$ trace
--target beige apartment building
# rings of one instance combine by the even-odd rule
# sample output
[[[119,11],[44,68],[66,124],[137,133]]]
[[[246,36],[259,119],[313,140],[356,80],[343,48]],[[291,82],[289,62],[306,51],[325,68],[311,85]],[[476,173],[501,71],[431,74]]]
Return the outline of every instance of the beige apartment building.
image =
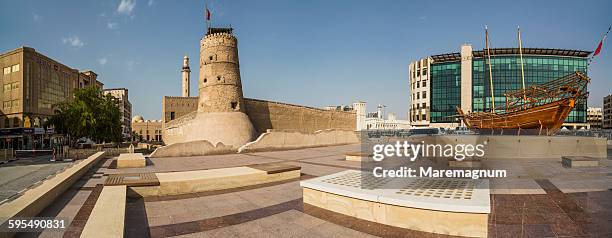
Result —
[[[97,74],[91,71],[79,71],[50,58],[29,47],[21,47],[10,51],[0,54],[0,83],[1,87],[0,100],[0,131],[1,147],[22,148],[41,148],[47,143],[43,140],[48,132],[42,128],[45,121],[55,113],[52,105],[71,99],[75,89],[93,85],[102,88],[103,84],[97,80]]]
[[[604,96],[603,103],[603,115],[602,128],[605,129],[612,129],[612,94],[605,97]]]
[[[117,99],[116,103],[121,113],[122,130],[122,134],[125,140],[131,138],[132,132],[131,120],[132,118],[132,105],[129,100],[128,89],[124,88],[114,88],[112,89],[104,89],[103,92],[105,95],[109,94]]]
[[[162,120],[145,120],[142,116],[138,115],[132,119],[131,125],[133,133],[137,141],[156,142],[162,142]]]
[[[587,127],[590,129],[600,129],[602,128],[603,116],[602,108],[598,107],[588,107],[587,110],[587,122],[589,126]]]

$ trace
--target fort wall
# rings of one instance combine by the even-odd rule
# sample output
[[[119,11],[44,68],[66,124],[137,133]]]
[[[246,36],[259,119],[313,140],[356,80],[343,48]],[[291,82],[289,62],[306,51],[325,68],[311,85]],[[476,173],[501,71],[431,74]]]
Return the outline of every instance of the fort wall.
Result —
[[[268,129],[281,130],[293,130],[305,133],[313,133],[319,130],[331,129],[356,130],[356,114],[352,112],[334,111],[316,108],[262,100],[245,98],[246,110],[248,115],[256,130],[258,135],[265,133]]]
[[[291,130],[304,133],[313,133],[319,130],[333,129],[350,130],[356,130],[356,114],[352,112],[333,111],[310,107],[263,100],[244,98],[246,113],[254,126],[258,136],[270,130]],[[194,119],[198,101],[198,97],[164,97],[164,128],[163,137],[164,141],[167,145],[179,142],[186,132],[180,127]],[[175,119],[170,121],[170,113],[174,111]],[[173,133],[168,133],[170,129]]]

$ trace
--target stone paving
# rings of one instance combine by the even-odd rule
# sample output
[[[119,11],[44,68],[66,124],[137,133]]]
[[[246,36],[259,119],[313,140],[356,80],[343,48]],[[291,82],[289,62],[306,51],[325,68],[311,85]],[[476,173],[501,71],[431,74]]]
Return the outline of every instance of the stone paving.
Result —
[[[60,162],[62,161],[49,162],[51,156],[47,155],[48,156],[40,156],[28,158],[22,158],[0,165],[0,201],[7,199],[16,195],[21,191],[31,186],[37,182],[44,180],[45,178],[62,170],[72,162]]]
[[[74,223],[66,233],[46,232],[38,234],[20,234],[19,237],[73,237],[88,207],[87,198],[94,197],[95,185],[103,183],[108,174],[121,173],[198,170],[262,163],[277,162],[301,166],[302,178],[293,180],[241,188],[187,195],[132,199],[128,199],[126,206],[126,237],[355,237],[447,237],[439,235],[391,227],[346,216],[303,204],[299,180],[320,176],[360,167],[360,162],[344,161],[344,153],[359,150],[359,144],[298,150],[176,158],[151,158],[147,168],[113,169],[112,159],[105,161],[85,176],[52,206],[43,211],[42,216],[63,217]],[[604,160],[599,168],[565,169],[561,167],[560,159],[512,162],[508,160],[490,163],[508,163],[508,168],[517,172],[517,177],[507,181],[498,181],[498,185],[492,185],[491,210],[489,217],[489,237],[610,237],[612,233],[612,182],[612,160]],[[513,184],[522,189],[512,189]]]

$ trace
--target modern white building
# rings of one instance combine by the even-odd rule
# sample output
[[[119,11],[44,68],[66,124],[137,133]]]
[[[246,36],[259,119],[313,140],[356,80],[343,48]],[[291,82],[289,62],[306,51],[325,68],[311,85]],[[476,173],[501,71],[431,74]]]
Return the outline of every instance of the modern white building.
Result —
[[[397,120],[395,113],[389,113],[387,119],[384,119],[384,106],[379,104],[376,112],[366,113],[366,102],[358,102],[353,104],[354,109],[357,117],[356,124],[357,122],[356,130],[369,130],[392,129],[410,129],[410,122],[407,120]]]
[[[430,82],[429,72],[430,64],[434,61],[429,57],[412,62],[409,66],[411,106],[409,110],[409,120],[414,127],[425,127],[429,126],[430,111],[429,98],[428,98]]]
[[[587,118],[588,128],[591,129],[600,129],[602,128],[603,114],[602,108],[596,107],[588,107],[587,110]]]
[[[612,94],[605,97],[604,96],[603,103],[603,117],[602,128],[605,129],[612,129]]]

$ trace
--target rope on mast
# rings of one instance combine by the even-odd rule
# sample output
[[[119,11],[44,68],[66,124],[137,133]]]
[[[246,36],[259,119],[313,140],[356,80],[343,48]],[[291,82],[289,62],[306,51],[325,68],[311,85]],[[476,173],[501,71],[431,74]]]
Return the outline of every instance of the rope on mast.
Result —
[[[525,85],[524,68],[524,64],[522,50],[522,43],[520,31],[520,26],[517,27],[518,31],[519,50],[520,57],[521,69],[522,88],[523,92],[523,98],[524,102],[523,103],[525,104],[527,100],[525,92],[526,87]],[[525,108],[525,105],[524,106]]]
[[[492,72],[491,59],[489,45],[488,27],[489,26],[485,25],[485,36],[487,52],[488,57],[489,73],[490,84],[491,98],[491,112],[495,112],[495,100],[493,84]]]

